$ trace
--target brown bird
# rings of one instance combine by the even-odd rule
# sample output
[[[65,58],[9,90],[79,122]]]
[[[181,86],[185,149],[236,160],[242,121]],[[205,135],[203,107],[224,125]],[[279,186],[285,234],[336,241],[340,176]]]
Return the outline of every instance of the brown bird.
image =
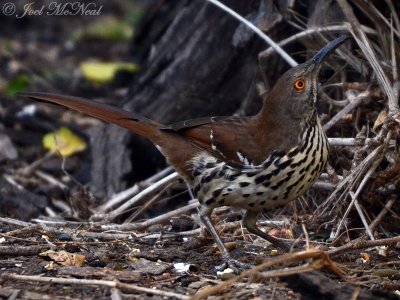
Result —
[[[242,225],[250,232],[257,235],[284,249],[289,248],[286,244],[260,230],[256,225],[259,213],[264,210],[288,203],[304,193],[319,177],[328,160],[328,142],[317,115],[316,104],[318,97],[318,76],[321,65],[325,58],[350,37],[344,34],[325,46],[310,60],[287,71],[277,82],[267,97],[261,110],[257,115],[245,117],[212,117],[185,121],[166,126],[136,114],[101,103],[76,97],[34,92],[18,93],[19,96],[56,103],[125,128],[152,141],[176,170],[192,188],[201,205],[199,212],[202,221],[212,235],[222,254],[225,263],[235,270],[240,264],[230,256],[209,218],[214,208],[221,206],[232,206],[246,210]]]

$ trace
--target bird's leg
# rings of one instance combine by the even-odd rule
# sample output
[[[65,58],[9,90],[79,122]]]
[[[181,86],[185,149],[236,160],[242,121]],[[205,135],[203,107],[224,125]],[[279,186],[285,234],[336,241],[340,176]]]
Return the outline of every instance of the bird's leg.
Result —
[[[213,210],[205,206],[201,206],[198,210],[199,216],[201,221],[205,226],[212,236],[218,247],[221,253],[224,262],[222,265],[215,267],[219,270],[222,270],[228,267],[232,269],[236,274],[240,273],[240,269],[241,270],[248,268],[248,266],[232,258],[230,254],[224,245],[219,235],[211,221],[210,216]]]
[[[249,232],[261,237],[262,238],[268,241],[274,245],[282,249],[282,250],[289,251],[290,247],[285,243],[276,238],[269,235],[258,228],[256,224],[258,217],[259,213],[251,211],[246,211],[243,221],[242,221],[244,226]]]

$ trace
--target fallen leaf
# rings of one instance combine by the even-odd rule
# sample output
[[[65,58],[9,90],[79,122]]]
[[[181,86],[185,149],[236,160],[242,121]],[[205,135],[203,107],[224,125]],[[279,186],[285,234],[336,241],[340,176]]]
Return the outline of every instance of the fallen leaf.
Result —
[[[379,129],[384,123],[386,119],[388,112],[386,110],[382,110],[379,114],[377,118],[374,123],[372,131],[376,133]]]
[[[363,263],[365,263],[369,262],[370,258],[369,254],[364,252],[362,254],[361,252],[362,259],[361,259]]]
[[[85,257],[86,256],[73,253],[71,253],[64,251],[59,251],[49,250],[38,254],[41,256],[46,256],[53,260],[55,262],[61,265],[66,266],[78,266],[78,267],[82,266],[85,262]]]
[[[275,249],[274,249],[272,250],[271,251],[271,255],[278,255],[279,253],[279,251]]]
[[[63,156],[67,157],[84,150],[87,148],[87,145],[83,139],[73,133],[69,128],[65,127],[61,127],[58,131],[46,134],[43,138],[43,144],[44,148],[50,151],[54,151],[58,150],[61,154]]]
[[[111,82],[114,78],[115,74],[119,71],[124,71],[133,73],[138,72],[139,68],[137,64],[124,62],[82,62],[80,65],[80,69],[85,79],[97,84],[105,84]]]

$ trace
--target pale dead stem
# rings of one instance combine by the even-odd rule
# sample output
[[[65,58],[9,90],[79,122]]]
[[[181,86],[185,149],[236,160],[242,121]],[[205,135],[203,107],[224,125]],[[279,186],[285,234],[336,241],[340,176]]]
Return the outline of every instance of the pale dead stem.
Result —
[[[252,269],[243,272],[238,276],[212,287],[200,291],[193,296],[191,300],[205,299],[210,296],[223,293],[229,287],[235,283],[245,278],[250,278],[257,274],[257,277],[266,279],[271,278],[277,278],[318,270],[325,268],[335,274],[343,280],[357,285],[354,277],[349,277],[347,273],[341,268],[344,268],[330,259],[332,257],[356,250],[379,246],[383,246],[394,245],[400,242],[400,237],[392,237],[394,238],[381,239],[372,241],[362,240],[354,240],[343,246],[326,251],[312,249],[295,253],[285,254],[275,258],[270,258]],[[289,265],[298,263],[306,260],[312,260],[299,266],[291,267]],[[278,265],[279,269],[268,271],[263,271],[267,268],[271,268]]]
[[[373,51],[369,41],[361,28],[361,25],[358,20],[354,14],[352,9],[346,0],[337,0],[338,3],[346,17],[350,23],[350,27],[349,29],[361,50],[371,65],[382,89],[388,97],[389,107],[390,111],[392,111],[397,107],[398,110],[398,107],[396,95],[390,82],[383,70]]]
[[[164,223],[172,218],[189,212],[197,208],[200,204],[196,201],[195,202],[187,205],[183,207],[177,209],[155,217],[142,222],[132,223],[130,224],[128,223],[120,225],[121,224],[105,224],[101,226],[102,230],[141,230],[156,224]]]
[[[289,55],[275,42],[267,35],[257,27],[253,24],[225,5],[219,1],[217,0],[206,0],[209,2],[215,5],[229,14],[235,18],[248,27],[262,39],[276,51],[283,58],[284,58],[291,67],[298,65],[298,63]]]
[[[359,207],[358,212],[361,212],[360,205],[357,200],[357,198],[370,178],[374,173],[384,156],[384,145],[381,145],[374,150],[347,178],[350,178],[347,192],[352,196],[352,200],[347,209],[339,224],[333,239],[335,239],[339,236],[342,226],[354,204],[355,204]],[[355,193],[351,191],[364,174],[365,174],[360,183]],[[344,199],[343,195],[346,195],[343,192],[342,196],[339,196],[339,199]],[[360,215],[361,219],[365,219],[361,213]],[[368,171],[365,173],[366,169]]]
[[[399,123],[398,117],[399,115],[398,100],[398,86],[396,66],[397,66],[394,51],[394,44],[392,40],[392,67],[395,83],[391,84],[388,78],[384,72],[366,36],[352,10],[346,0],[336,0],[339,4],[350,24],[349,29],[372,68],[380,86],[388,98],[388,108],[389,112],[378,135],[363,147],[359,149],[356,149],[354,162],[365,153],[371,152],[367,157],[358,164],[354,163],[351,172],[340,182],[335,190],[320,209],[318,216],[320,216],[340,203],[344,203],[346,197],[350,195],[352,199],[344,214],[339,224],[333,237],[335,240],[339,235],[343,225],[351,209],[355,206],[369,237],[373,240],[374,238],[373,232],[368,224],[361,205],[357,199],[366,184],[377,168],[387,152],[389,148],[389,142],[391,134],[391,128],[394,124]],[[323,128],[327,130],[341,118],[369,96],[369,89],[364,92],[359,94],[356,101],[352,101],[341,111],[327,123]],[[334,205],[331,203],[339,191],[343,192],[339,195]]]
[[[255,275],[260,276],[265,279],[270,278],[274,278],[292,275],[321,269],[326,267],[339,276],[345,279],[345,273],[340,269],[336,263],[332,262],[327,254],[323,251],[314,249],[293,253],[285,254],[278,257],[269,259],[254,268],[243,272],[238,276],[212,287],[203,290],[195,294],[191,299],[192,300],[206,299],[209,296],[222,293],[228,287],[242,279],[251,277]],[[291,264],[310,259],[313,260],[300,266],[290,267],[284,267]],[[269,271],[264,271],[265,269],[276,265],[280,265],[280,269]]]
[[[148,200],[142,205],[124,221],[124,224],[130,223],[134,220],[140,215],[142,214],[158,200],[160,199],[160,197],[174,185],[175,185],[176,181],[172,181],[167,184],[163,189],[154,194],[152,198]],[[185,193],[185,191],[177,195],[173,195],[173,196],[167,198],[163,198],[164,202],[179,195]]]
[[[114,220],[116,218],[121,214],[125,212],[144,198],[152,197],[162,191],[165,187],[173,182],[177,182],[180,176],[175,172],[163,178],[137,194],[132,198],[126,201],[121,205],[117,208],[107,214],[107,218],[110,220]]]
[[[364,101],[370,97],[370,92],[371,91],[367,90],[366,91],[358,94],[359,95],[354,95],[351,93],[347,93],[349,103],[325,124],[323,125],[323,129],[326,131],[330,129],[331,128],[347,114],[357,107],[358,106]]]
[[[117,194],[100,206],[94,209],[96,213],[100,214],[104,214],[110,210],[114,207],[124,202],[129,198],[135,195],[145,188],[149,186],[154,184],[168,175],[173,172],[172,167],[168,167],[150,177],[144,181],[136,184],[132,187]]]
[[[135,292],[139,292],[148,294],[157,295],[163,297],[167,297],[179,299],[189,299],[188,296],[172,292],[160,290],[159,289],[142,287],[134,284],[126,284],[121,282],[117,280],[102,280],[86,279],[64,278],[52,277],[21,275],[8,273],[4,273],[0,276],[2,280],[17,280],[21,281],[42,282],[50,284],[76,285],[85,286],[100,286],[112,288],[122,291],[131,293]]]
[[[300,32],[293,35],[277,43],[278,45],[282,47],[300,39],[317,34],[329,32],[343,31],[347,31],[349,25],[348,23],[344,23],[340,25],[334,25],[317,27],[313,28],[305,28]],[[264,60],[273,53],[274,49],[272,47],[262,51],[259,55],[259,59]],[[366,26],[362,26],[362,30],[367,33],[372,34],[376,34],[376,31]]]
[[[374,232],[376,228],[381,222],[382,220],[390,210],[392,206],[396,203],[396,199],[395,196],[391,196],[393,197],[387,202],[382,210],[371,223],[369,226],[371,231]]]

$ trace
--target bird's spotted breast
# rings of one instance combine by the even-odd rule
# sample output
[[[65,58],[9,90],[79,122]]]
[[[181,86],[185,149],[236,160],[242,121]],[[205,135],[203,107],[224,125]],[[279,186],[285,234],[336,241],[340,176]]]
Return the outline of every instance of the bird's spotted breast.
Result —
[[[325,166],[328,158],[328,148],[327,139],[316,116],[313,121],[304,132],[301,137],[302,142],[285,153],[273,153],[261,164],[256,166],[246,165],[241,168],[234,168],[206,153],[201,154],[193,159],[194,191],[201,203],[211,208],[226,205],[257,211],[285,204],[303,194],[318,178]]]

